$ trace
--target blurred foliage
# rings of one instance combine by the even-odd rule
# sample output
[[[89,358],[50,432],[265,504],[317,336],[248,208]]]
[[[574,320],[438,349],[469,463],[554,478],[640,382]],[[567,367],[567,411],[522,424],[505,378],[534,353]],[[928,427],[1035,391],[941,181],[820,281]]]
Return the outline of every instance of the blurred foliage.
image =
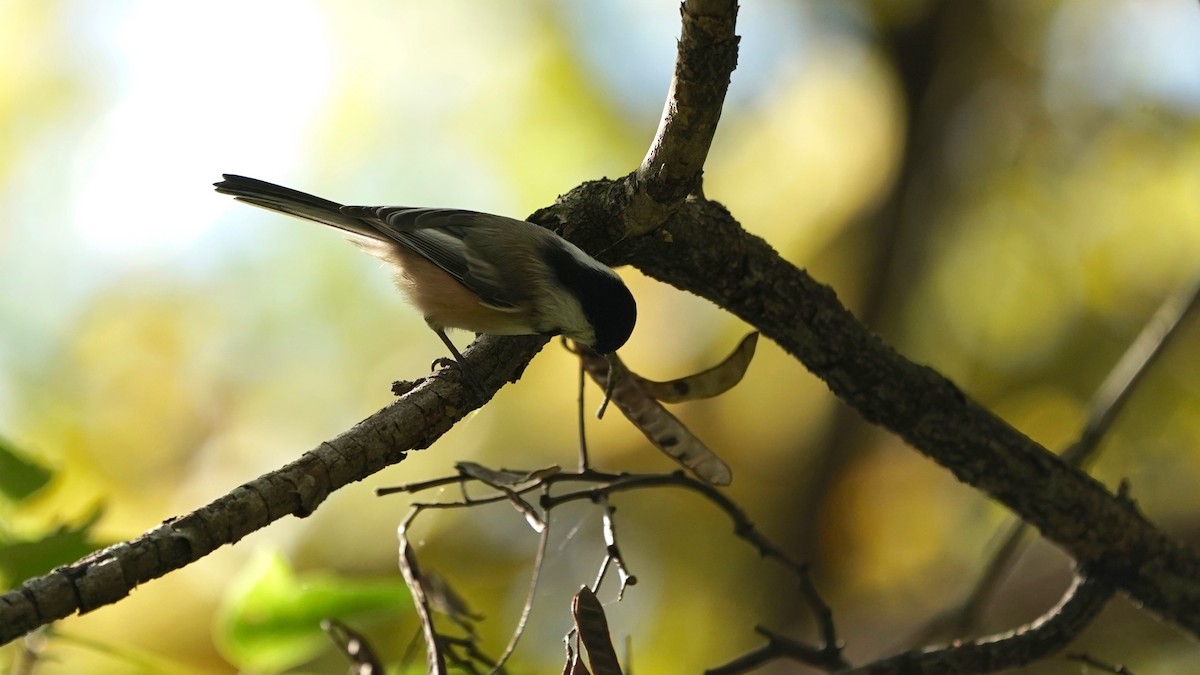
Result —
[[[7,589],[18,585],[26,579],[45,574],[56,567],[73,562],[105,546],[94,540],[91,530],[103,514],[103,510],[98,508],[75,525],[61,525],[51,530],[39,533],[31,537],[22,537],[0,529],[0,585]]]
[[[333,618],[346,621],[404,616],[412,615],[412,603],[403,580],[398,578],[376,581],[358,581],[342,576],[310,574],[299,578],[282,556],[268,553],[249,563],[238,578],[232,580],[222,610],[218,615],[214,634],[218,647],[238,668],[255,672],[278,672],[307,662],[320,652],[331,648],[331,640],[320,627],[321,620]]]
[[[132,537],[290,459],[390,402],[390,382],[420,375],[443,347],[392,291],[387,274],[329,232],[243,207],[210,192],[222,171],[258,176],[346,202],[460,206],[511,215],[528,214],[585,179],[627,174],[646,152],[669,80],[678,25],[677,2],[262,1],[82,3],[17,0],[0,9],[0,426],[33,470],[0,468],[0,485],[22,498],[0,505],[7,540],[76,545]],[[936,367],[1035,440],[1061,449],[1079,432],[1089,395],[1162,298],[1200,272],[1200,9],[1191,0],[1052,0],[825,2],[764,0],[740,8],[741,56],[705,177],[705,193],[825,283],[905,355]],[[355,579],[397,576],[394,531],[405,505],[373,497],[370,488],[448,474],[457,460],[522,469],[574,462],[575,363],[561,349],[546,349],[520,381],[426,452],[331,497],[310,519],[283,521],[135,593],[115,606],[64,621],[48,639],[38,673],[213,672],[297,664],[306,672],[341,672],[346,666],[312,622],[326,608],[393,598],[394,589],[363,589]],[[764,342],[741,385],[718,399],[688,403],[672,410],[732,466],[731,494],[766,532],[794,550],[809,552],[854,660],[891,652],[974,582],[1006,513],[888,435],[863,427],[793,360]],[[802,636],[807,620],[788,579],[727,536],[727,521],[686,495],[641,493],[616,499],[623,552],[641,582],[618,604],[601,595],[619,648],[631,634],[637,672],[695,672],[756,646],[755,623]],[[1127,477],[1140,504],[1166,531],[1193,543],[1200,537],[1194,487],[1200,479],[1200,357],[1194,320],[1106,439],[1093,473],[1110,486]],[[519,610],[534,544],[522,520],[500,508],[481,513],[430,513],[417,551],[489,618],[479,627],[486,645],[504,645]],[[716,362],[747,327],[695,298],[622,269],[644,311],[623,359],[644,376],[666,381]],[[604,554],[597,512],[582,505],[555,523],[540,598],[515,662],[528,673],[559,667],[570,599]],[[1076,647],[1144,674],[1194,670],[1198,648],[1118,600]],[[1044,611],[1065,585],[1066,563],[1052,547],[1034,546],[983,619],[987,631],[1008,629]],[[603,470],[670,470],[633,428],[612,415],[589,428],[593,456]],[[263,640],[249,643],[223,608],[279,596]],[[367,631],[393,664],[416,627],[396,615]],[[1053,660],[1027,672],[1062,672]]]
[[[0,154],[0,185],[6,184],[33,147],[30,141],[54,132],[55,126],[69,118],[68,111],[79,103],[87,88],[69,58],[64,58],[62,42],[69,38],[62,4],[57,2],[6,2],[0,6],[0,44],[4,45],[4,59],[0,59],[0,138],[6,151]],[[4,243],[7,228],[0,222],[0,246]]]
[[[0,495],[10,502],[20,502],[43,487],[53,477],[50,470],[30,459],[26,453],[20,451],[4,438],[0,436]]]
[[[91,530],[102,515],[102,509],[96,508],[74,525],[39,526],[22,528],[20,524],[6,518],[0,521],[0,587],[11,588],[28,578],[46,573],[58,566],[72,562],[101,547],[92,537]],[[54,472],[31,459],[27,452],[19,450],[0,436],[0,505],[0,516],[9,513],[31,498],[54,478]]]

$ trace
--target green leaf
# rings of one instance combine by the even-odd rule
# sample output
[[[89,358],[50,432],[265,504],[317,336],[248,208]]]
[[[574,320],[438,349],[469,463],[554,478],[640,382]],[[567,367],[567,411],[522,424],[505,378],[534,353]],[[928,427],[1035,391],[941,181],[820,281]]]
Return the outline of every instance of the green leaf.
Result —
[[[271,553],[251,562],[241,576],[231,585],[217,619],[215,642],[224,656],[244,670],[260,672],[275,672],[304,663],[333,645],[319,626],[322,619],[386,618],[410,614],[413,607],[409,591],[400,578],[384,580],[364,580],[327,574],[296,575],[286,560],[279,553]]]
[[[52,471],[28,459],[25,454],[4,438],[0,436],[0,494],[12,502],[19,502],[43,487],[53,475]]]
[[[0,575],[3,579],[5,587],[11,587],[27,579],[44,574],[58,566],[73,562],[105,546],[91,539],[90,530],[101,516],[104,509],[98,507],[79,524],[62,526],[55,530],[36,539],[22,540],[0,540]]]

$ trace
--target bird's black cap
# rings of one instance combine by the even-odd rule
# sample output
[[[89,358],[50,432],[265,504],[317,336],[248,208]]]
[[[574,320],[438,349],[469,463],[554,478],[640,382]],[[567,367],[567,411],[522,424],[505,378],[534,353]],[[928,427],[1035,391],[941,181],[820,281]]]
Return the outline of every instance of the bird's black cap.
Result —
[[[636,303],[630,291],[616,273],[598,263],[584,264],[564,248],[550,247],[546,250],[545,260],[554,271],[560,283],[576,297],[595,334],[594,344],[589,345],[597,353],[606,354],[614,352],[626,343],[634,328],[637,314]]]
[[[613,353],[627,342],[635,326],[636,320],[636,303],[631,293],[622,281],[615,275],[605,276],[608,282],[599,284],[594,297],[580,296],[583,310],[591,322],[596,334],[596,340],[592,347],[596,352],[603,354]]]

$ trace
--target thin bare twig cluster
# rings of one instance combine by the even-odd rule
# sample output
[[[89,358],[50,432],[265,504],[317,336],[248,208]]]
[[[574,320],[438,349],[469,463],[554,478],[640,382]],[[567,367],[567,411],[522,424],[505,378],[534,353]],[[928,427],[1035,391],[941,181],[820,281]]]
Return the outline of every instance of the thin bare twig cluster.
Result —
[[[763,557],[775,560],[798,575],[800,596],[810,603],[823,628],[822,646],[809,648],[827,664],[842,663],[831,613],[808,578],[807,566],[792,559],[760,531],[744,511],[715,487],[681,472],[665,474],[613,474],[593,470],[563,471],[552,468],[529,472],[505,471],[494,473],[513,476],[517,480],[506,484],[484,479],[476,468],[459,466],[459,475],[379,491],[384,494],[403,492],[413,494],[450,485],[458,485],[462,499],[446,502],[415,503],[400,528],[403,571],[421,608],[419,612],[430,660],[430,672],[445,673],[444,637],[435,627],[427,598],[428,577],[421,572],[408,539],[409,528],[420,513],[429,509],[466,508],[507,501],[529,524],[539,539],[539,552],[533,564],[531,593],[541,572],[552,511],[569,502],[586,501],[600,505],[605,544],[595,581],[588,587],[592,593],[598,592],[608,573],[616,569],[617,599],[637,579],[628,568],[621,550],[611,498],[620,493],[644,489],[680,488],[697,494],[729,516],[735,535],[752,545]],[[497,666],[510,654],[522,630],[532,605],[532,595],[527,599],[512,641]],[[481,496],[471,495],[470,485],[481,485],[491,491]],[[536,504],[529,495],[539,495]]]
[[[720,364],[695,375],[670,382],[652,382],[635,375],[616,357],[606,359],[575,345],[584,369],[610,394],[615,405],[661,450],[697,475],[695,479],[680,472],[669,474],[614,474],[595,471],[588,466],[585,452],[580,470],[568,473],[555,466],[531,471],[493,470],[471,462],[459,462],[457,475],[377,491],[382,495],[404,492],[412,494],[456,484],[462,497],[453,501],[415,503],[399,527],[401,571],[415,598],[426,649],[429,673],[446,673],[448,637],[435,626],[431,588],[438,577],[422,572],[409,539],[410,528],[422,512],[431,509],[464,508],[507,502],[540,538],[526,602],[507,648],[491,668],[499,671],[514,650],[528,620],[544,562],[553,509],[567,503],[585,499],[602,507],[601,518],[605,548],[594,582],[575,598],[576,627],[574,637],[586,650],[596,673],[620,672],[614,657],[607,658],[612,646],[605,627],[603,636],[598,634],[604,612],[594,595],[610,572],[616,575],[618,601],[638,578],[629,570],[619,542],[612,496],[623,491],[674,486],[695,491],[722,509],[733,521],[735,533],[755,546],[761,555],[781,562],[799,575],[804,597],[810,600],[826,632],[823,653],[839,659],[830,613],[807,577],[807,566],[794,561],[759,532],[745,512],[713,486],[728,484],[732,478],[727,465],[676,418],[659,405],[658,398],[677,402],[718,395],[739,383],[751,360],[757,335],[751,334]],[[584,649],[569,649],[568,668],[579,672],[584,667],[578,658]],[[460,620],[454,622],[468,629],[463,640],[474,641],[474,632]],[[488,493],[474,496],[470,486],[482,486]],[[581,449],[587,446],[581,435]],[[609,646],[601,651],[601,641]]]
[[[660,416],[669,414],[654,399],[682,400],[721,393],[739,382],[754,353],[752,334],[722,363],[698,375],[664,384],[644,381],[618,360],[606,360],[579,347],[572,347],[598,386],[612,393],[614,404],[659,448],[696,474],[613,474],[592,470],[585,459],[580,469],[571,473],[554,466],[531,471],[489,469],[475,463],[460,462],[457,475],[378,491],[382,494],[415,493],[456,484],[463,498],[448,502],[416,503],[400,527],[401,568],[417,602],[431,673],[445,673],[447,661],[463,665],[463,657],[448,658],[451,645],[471,645],[470,654],[493,672],[500,672],[526,627],[544,560],[552,510],[567,503],[586,500],[600,506],[605,548],[596,578],[575,596],[572,609],[576,625],[565,639],[567,656],[564,674],[621,674],[602,606],[595,596],[610,571],[616,570],[618,602],[637,579],[627,566],[618,540],[613,497],[625,491],[677,487],[696,493],[730,517],[735,535],[752,545],[762,557],[774,560],[797,574],[800,595],[813,613],[821,636],[818,644],[808,644],[759,625],[755,629],[765,644],[707,672],[716,675],[747,673],[775,660],[793,660],[823,671],[879,675],[897,673],[986,672],[1023,665],[1061,650],[1086,628],[1113,595],[1114,587],[1100,576],[1081,570],[1059,604],[1037,620],[1008,633],[899,654],[854,667],[844,659],[832,612],[809,577],[807,564],[795,560],[761,533],[744,510],[716,487],[729,482],[710,467],[725,465],[672,415],[671,435],[699,444],[700,450],[681,454],[663,447]],[[464,508],[508,502],[540,538],[528,595],[510,643],[496,663],[484,660],[461,603],[439,602],[443,613],[466,631],[465,637],[446,636],[436,628],[430,590],[444,587],[437,576],[421,573],[408,537],[409,527],[425,509]],[[1073,447],[1077,457],[1087,456],[1079,447],[1095,448],[1120,408],[1186,317],[1200,306],[1200,285],[1167,299],[1099,389],[1080,440]],[[1017,537],[1011,537],[982,576],[980,585],[959,608],[930,625],[936,628],[952,622],[955,638],[965,635],[988,600],[980,589],[994,586]],[[1094,666],[1102,663],[1087,654],[1071,658]],[[478,484],[489,490],[485,495],[472,495],[469,486]],[[923,635],[917,644],[925,645],[937,635]],[[614,384],[610,378],[610,368],[619,380]],[[453,596],[445,589],[437,597]],[[585,652],[592,671],[583,663]],[[477,662],[465,659],[472,670]]]

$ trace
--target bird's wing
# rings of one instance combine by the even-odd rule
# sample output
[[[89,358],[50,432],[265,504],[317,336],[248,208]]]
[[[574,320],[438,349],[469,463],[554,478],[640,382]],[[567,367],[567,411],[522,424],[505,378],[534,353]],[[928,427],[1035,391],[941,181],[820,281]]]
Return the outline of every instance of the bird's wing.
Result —
[[[487,305],[497,309],[513,309],[520,306],[519,289],[498,270],[495,263],[490,261],[471,245],[473,233],[485,228],[522,227],[536,227],[526,223],[503,217],[466,210],[437,208],[343,206],[340,210],[342,215],[367,224],[383,235],[397,242],[432,262],[479,296]]]
[[[471,234],[486,228],[523,227],[537,228],[531,224],[499,216],[464,210],[432,208],[346,206],[309,194],[264,181],[237,175],[225,174],[222,181],[215,184],[217,191],[252,205],[332,226],[354,235],[378,241],[397,243],[429,260],[479,296],[488,305],[499,310],[512,310],[521,306],[524,286],[506,279],[489,258],[471,246]]]

